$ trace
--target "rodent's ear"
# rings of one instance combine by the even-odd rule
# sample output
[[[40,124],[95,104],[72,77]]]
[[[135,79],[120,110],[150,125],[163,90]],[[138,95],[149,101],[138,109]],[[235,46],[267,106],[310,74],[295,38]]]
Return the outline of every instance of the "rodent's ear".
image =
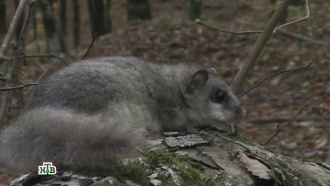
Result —
[[[213,75],[217,75],[217,72],[215,68],[207,68],[206,70],[208,73]]]
[[[199,71],[195,72],[190,81],[187,87],[186,88],[187,93],[190,94],[194,93],[195,91],[196,90],[203,86],[208,80],[209,78],[209,73],[205,70],[197,70]]]

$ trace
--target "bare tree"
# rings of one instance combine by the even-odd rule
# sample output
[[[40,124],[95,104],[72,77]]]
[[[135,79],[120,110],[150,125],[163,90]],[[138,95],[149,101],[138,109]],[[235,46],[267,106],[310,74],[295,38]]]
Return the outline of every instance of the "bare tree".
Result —
[[[105,21],[107,26],[107,30],[109,30],[109,33],[112,29],[112,25],[111,14],[110,15],[111,9],[111,0],[105,0]]]
[[[88,0],[89,10],[90,17],[92,28],[93,26],[93,31],[96,36],[104,35],[105,34],[111,32],[111,26],[107,24],[109,23],[106,21],[110,19],[109,14],[105,12],[104,0]]]
[[[59,0],[59,10],[58,12],[60,20],[60,26],[61,30],[60,28],[61,35],[66,36],[67,32],[66,23],[66,13],[67,9],[66,6],[67,8],[66,2],[68,1],[64,0]]]
[[[202,0],[189,0],[188,7],[188,16],[189,20],[194,21],[195,19],[200,18],[202,7]]]
[[[150,6],[148,0],[127,0],[127,19],[128,23],[135,23],[136,21],[143,20],[149,20],[153,17],[151,15]]]
[[[0,0],[0,34],[2,34],[6,33],[7,28],[6,25],[6,7],[5,0]]]
[[[57,36],[56,31],[56,26],[53,14],[52,2],[54,1],[50,0],[40,0],[39,3],[40,9],[42,14],[42,18],[45,32],[47,43],[47,51],[51,53],[58,54],[64,52],[63,43],[65,42],[61,42],[59,37]]]
[[[79,13],[79,5],[78,0],[73,0],[72,9],[73,13],[72,22],[73,28],[73,32],[74,38],[73,36],[74,42],[73,40],[74,46],[76,49],[79,46],[80,42],[80,31],[79,26],[80,22]]]
[[[20,16],[18,20],[18,24],[15,31],[16,38],[18,41],[18,37],[19,38],[23,23],[24,19],[24,11],[21,16]],[[21,0],[14,0],[14,2],[15,10],[16,10],[19,4],[19,1]]]

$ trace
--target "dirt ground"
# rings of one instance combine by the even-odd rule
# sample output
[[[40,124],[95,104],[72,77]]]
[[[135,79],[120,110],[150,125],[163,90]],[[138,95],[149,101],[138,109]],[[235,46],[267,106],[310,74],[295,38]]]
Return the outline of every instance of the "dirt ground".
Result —
[[[329,46],[299,40],[297,34],[319,41],[330,42],[330,2],[322,0],[310,0],[309,6],[311,14],[308,20],[293,24],[283,29],[295,35],[294,39],[281,34],[274,34],[267,44],[243,87],[242,92],[267,76],[280,70],[296,68],[314,62],[311,66],[305,70],[297,72],[281,74],[271,79],[247,94],[241,97],[242,104],[247,111],[247,115],[240,124],[240,131],[260,143],[264,143],[276,132],[278,124],[285,125],[299,110],[303,109],[297,120],[292,122],[286,127],[269,143],[269,147],[279,149],[286,153],[311,161],[324,162],[330,163],[330,76],[328,72],[330,69]],[[112,33],[101,37],[96,40],[88,57],[122,55],[136,56],[158,63],[175,63],[179,62],[194,63],[215,67],[226,82],[230,83],[253,46],[259,34],[232,35],[224,33],[186,21],[186,6],[184,1],[150,1],[153,19],[136,25],[127,25],[124,1],[113,1],[111,14],[113,25]],[[239,0],[235,1],[222,1],[210,0],[204,2],[201,19],[214,26],[232,31],[258,30],[264,28],[274,7],[267,1],[254,0],[248,1]],[[86,5],[82,4],[81,46],[78,50],[72,48],[72,34],[67,34],[68,51],[64,60],[68,62],[74,60],[81,59],[91,41],[91,36]],[[29,65],[21,67],[20,71],[25,83],[34,81],[50,63],[42,63],[37,60],[25,60]],[[45,46],[42,35],[38,41],[33,41],[31,28],[25,43],[26,51],[36,51],[35,46],[40,46],[39,51]],[[288,20],[290,21],[306,16],[305,6],[290,6]],[[17,112],[12,108],[9,119],[14,117]],[[37,27],[42,33],[42,24]],[[70,22],[67,29],[70,30]]]

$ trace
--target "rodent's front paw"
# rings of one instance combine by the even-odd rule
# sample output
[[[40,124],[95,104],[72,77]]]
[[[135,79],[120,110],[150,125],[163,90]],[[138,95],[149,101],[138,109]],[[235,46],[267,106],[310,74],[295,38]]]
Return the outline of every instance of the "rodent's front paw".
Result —
[[[144,127],[137,129],[137,131],[136,132],[140,134],[141,134],[141,136],[147,137],[151,135],[147,128],[145,127]]]

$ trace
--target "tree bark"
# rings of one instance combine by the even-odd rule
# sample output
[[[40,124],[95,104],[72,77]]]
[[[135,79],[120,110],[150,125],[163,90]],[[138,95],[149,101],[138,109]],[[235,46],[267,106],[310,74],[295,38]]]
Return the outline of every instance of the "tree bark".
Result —
[[[144,20],[149,20],[153,17],[151,15],[150,6],[148,0],[127,0],[127,20],[129,24]]]
[[[139,182],[128,185],[145,185],[150,179],[150,185],[155,185],[153,181],[157,180],[159,185],[170,185],[185,186],[188,180],[192,180],[198,183],[188,185],[211,185],[209,186],[222,185],[263,186],[329,186],[330,180],[330,164],[307,162],[280,153],[248,140],[242,136],[233,136],[227,133],[218,131],[202,131],[198,134],[179,135],[173,131],[173,136],[157,139],[149,140],[150,147],[154,149],[167,149],[181,155],[185,155],[190,163],[184,163],[185,158],[179,159],[173,154],[163,156],[159,155],[148,156],[143,158],[153,158],[148,160],[142,158],[135,160],[138,162],[143,161],[144,168],[135,171],[145,171],[145,169],[151,169],[149,174],[139,180],[147,180],[143,184]],[[70,177],[63,182],[59,181],[62,175],[55,175],[55,177],[47,180],[48,185],[56,184],[65,185],[73,185],[86,179],[93,180],[93,177],[80,176]],[[19,184],[17,183],[13,185],[23,185],[32,179],[41,181],[43,179],[36,179],[36,175],[24,175],[24,179],[15,179],[24,181]],[[125,179],[132,180],[133,176],[127,175],[121,179],[121,185],[125,185]],[[112,173],[108,176],[112,178],[111,182],[117,183],[118,181]],[[171,182],[173,184],[165,184],[170,180],[176,180]],[[195,166],[201,171],[192,170]],[[195,165],[187,171],[189,165]],[[168,175],[165,179],[162,175]],[[163,154],[168,154],[164,150]],[[97,186],[96,182],[90,181],[95,184]],[[134,168],[129,166],[126,168]],[[148,154],[148,151],[143,154]]]
[[[283,154],[277,151],[258,144],[243,136],[233,136],[225,132],[202,132],[201,139],[205,139],[206,144],[197,144],[195,148],[186,148],[195,142],[191,137],[185,139],[181,136],[177,137],[167,137],[164,141],[166,145],[174,149],[178,149],[177,153],[186,155],[199,164],[206,168],[204,172],[211,172],[215,175],[221,175],[221,185],[249,185],[254,186],[273,185],[296,186],[294,185],[315,186],[328,186],[330,182],[330,165],[323,163],[306,162]],[[178,138],[177,143],[177,147],[175,138]],[[184,146],[186,142],[187,147]],[[268,176],[263,177],[264,174]]]

